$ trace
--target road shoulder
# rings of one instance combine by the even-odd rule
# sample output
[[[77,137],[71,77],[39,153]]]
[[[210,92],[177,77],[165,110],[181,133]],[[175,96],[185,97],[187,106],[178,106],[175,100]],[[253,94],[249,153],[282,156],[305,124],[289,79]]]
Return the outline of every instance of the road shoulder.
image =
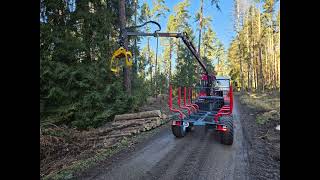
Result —
[[[256,119],[260,112],[256,109],[249,107],[245,104],[241,104],[239,100],[239,94],[235,97],[239,103],[239,110],[241,118],[240,118],[243,130],[244,137],[248,143],[249,172],[251,179],[280,179],[280,131],[275,129],[278,123],[277,121],[269,121],[264,124],[258,124]]]

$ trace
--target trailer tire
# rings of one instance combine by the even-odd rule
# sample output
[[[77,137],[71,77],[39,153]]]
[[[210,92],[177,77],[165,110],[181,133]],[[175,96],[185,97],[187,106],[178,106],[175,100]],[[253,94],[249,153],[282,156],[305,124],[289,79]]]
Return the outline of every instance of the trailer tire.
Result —
[[[190,123],[188,127],[186,128],[186,132],[191,132],[193,129],[193,124]]]
[[[210,124],[206,124],[205,126],[205,130],[212,129],[214,129],[214,126]]]
[[[232,145],[233,143],[233,138],[234,140],[233,133],[234,133],[233,126],[233,120],[232,116],[224,116],[220,117],[220,123],[225,125],[227,127],[227,131],[225,132],[219,132],[222,134],[220,134],[221,139],[221,143],[225,145]]]
[[[183,126],[172,125],[172,131],[175,137],[176,136],[178,138],[184,137],[186,133],[186,129],[183,129]]]

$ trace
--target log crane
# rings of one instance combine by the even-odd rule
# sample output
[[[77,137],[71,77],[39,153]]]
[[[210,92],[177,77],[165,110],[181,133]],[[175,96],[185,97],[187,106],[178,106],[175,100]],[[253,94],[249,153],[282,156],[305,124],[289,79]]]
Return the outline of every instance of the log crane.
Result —
[[[206,96],[210,96],[211,94],[210,89],[212,86],[212,81],[216,78],[210,73],[209,73],[203,61],[202,61],[200,56],[192,42],[189,38],[187,33],[186,32],[180,33],[172,33],[158,32],[162,29],[161,28],[160,24],[154,21],[147,21],[141,25],[128,27],[123,30],[120,34],[119,45],[120,43],[120,48],[114,52],[114,53],[111,60],[111,70],[116,73],[120,72],[119,71],[119,62],[115,59],[118,58],[125,57],[125,63],[127,67],[131,67],[132,65],[132,56],[131,52],[125,49],[123,45],[124,41],[124,39],[129,37],[130,36],[150,36],[158,38],[159,37],[180,38],[189,50],[200,65],[204,73],[202,76],[202,81],[204,81],[203,86],[203,87],[206,91]],[[137,31],[131,31],[134,29],[142,27],[148,24],[154,24],[158,26],[158,29],[153,32],[154,33],[149,33]]]
[[[212,92],[212,86],[216,79],[214,75],[208,72],[206,65],[203,62],[191,40],[189,38],[187,32],[179,33],[169,33],[159,32],[161,29],[161,25],[154,21],[149,21],[141,25],[125,28],[120,34],[119,42],[120,48],[114,52],[111,61],[111,70],[116,73],[119,71],[119,59],[117,58],[125,57],[125,64],[128,68],[132,66],[132,62],[131,60],[132,56],[131,52],[124,48],[124,39],[130,36],[152,36],[157,38],[159,37],[180,38],[190,51],[201,67],[204,73],[201,78],[201,88],[199,96],[194,105],[190,101],[190,91],[188,96],[187,92],[186,87],[184,87],[184,104],[181,106],[181,87],[178,88],[178,97],[177,99],[179,107],[175,108],[172,102],[172,85],[169,86],[169,96],[168,103],[170,110],[178,115],[178,117],[172,118],[172,132],[177,138],[184,137],[187,132],[191,131],[193,126],[204,126],[207,128],[213,128],[220,133],[221,144],[232,145],[233,143],[233,119],[232,115],[233,105],[232,85],[229,82],[229,90],[225,93],[227,97],[221,97],[224,95],[214,96],[217,94],[215,90]],[[145,25],[149,23],[157,25],[159,29],[151,33],[141,32],[131,30],[145,26]],[[184,113],[183,110],[187,110],[188,113]],[[187,104],[186,97],[188,97],[188,102]]]

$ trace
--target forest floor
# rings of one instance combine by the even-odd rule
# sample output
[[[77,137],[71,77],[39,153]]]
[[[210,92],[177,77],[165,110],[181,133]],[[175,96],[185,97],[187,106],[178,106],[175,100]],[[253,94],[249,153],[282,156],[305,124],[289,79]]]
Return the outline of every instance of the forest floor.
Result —
[[[250,93],[246,93],[241,95],[236,95],[242,105],[238,107],[241,114],[241,123],[243,128],[243,133],[245,138],[248,143],[249,171],[250,177],[253,179],[280,179],[280,130],[276,130],[278,124],[280,128],[280,97],[279,93],[268,93],[260,94]]]
[[[40,128],[40,175],[41,179],[68,179],[73,177],[75,173],[86,169],[96,164],[102,160],[124,149],[130,148],[132,145],[144,140],[153,134],[156,133],[166,125],[160,126],[158,128],[135,135],[131,137],[124,137],[121,141],[117,142],[111,147],[106,148],[104,147],[92,147],[85,139],[92,137],[87,133],[94,134],[100,130],[111,126],[111,122],[107,122],[104,126],[96,129],[91,129],[88,131],[80,131],[62,126],[57,126],[52,124],[44,128]],[[154,110],[159,110],[165,114],[169,114],[169,109],[167,105],[167,95],[160,95],[156,98],[152,97],[148,97],[146,104],[139,109],[139,112]]]

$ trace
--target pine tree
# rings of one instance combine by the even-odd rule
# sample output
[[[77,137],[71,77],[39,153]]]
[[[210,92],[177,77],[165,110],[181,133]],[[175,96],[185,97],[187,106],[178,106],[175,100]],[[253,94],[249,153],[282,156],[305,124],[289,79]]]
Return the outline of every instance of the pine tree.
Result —
[[[276,18],[274,18],[274,5],[275,1],[271,0],[265,0],[263,6],[263,12],[261,13],[256,3],[248,3],[250,8],[241,8],[246,10],[241,13],[240,8],[244,1],[235,1],[235,28],[237,35],[237,41],[233,41],[233,43],[238,42],[238,53],[229,53],[228,58],[236,58],[234,54],[238,54],[238,56],[240,67],[240,84],[243,88],[247,88],[249,90],[253,90],[264,91],[266,87],[267,89],[274,90],[280,87],[279,78],[279,67],[280,57],[278,56],[279,52],[279,34],[276,34],[279,30]],[[236,51],[234,45],[228,50],[233,52]],[[233,73],[237,71],[229,66],[230,73]],[[236,62],[234,60],[230,60],[230,62]],[[235,63],[230,63],[233,67]],[[241,25],[240,21],[244,22]]]
[[[151,14],[153,18],[154,19],[158,21],[159,21],[159,18],[162,17],[164,18],[169,11],[170,11],[168,7],[165,5],[165,1],[163,0],[154,0],[152,1],[153,7],[152,11],[151,9]],[[158,86],[159,84],[157,83],[158,79],[158,74],[160,70],[158,64],[158,55],[156,55],[155,64],[155,83],[155,94],[157,97],[158,91]],[[161,39],[157,38],[157,47],[158,49],[159,40]]]
[[[74,4],[65,1],[43,0],[40,4],[41,17],[40,22],[40,103],[42,108],[40,113],[41,123],[51,122],[58,125],[63,124],[85,129],[92,127],[96,127],[111,119],[116,114],[127,112],[136,108],[138,104],[143,102],[146,93],[140,86],[144,86],[144,82],[132,89],[138,98],[129,95],[120,87],[124,81],[123,77],[115,78],[110,71],[110,61],[113,51],[119,47],[116,36],[119,36],[119,4],[118,0],[104,1],[96,0],[86,1],[88,0],[78,1]],[[126,13],[127,24],[132,23],[132,18],[134,9],[131,2],[127,2]],[[135,91],[138,87],[141,91]]]

